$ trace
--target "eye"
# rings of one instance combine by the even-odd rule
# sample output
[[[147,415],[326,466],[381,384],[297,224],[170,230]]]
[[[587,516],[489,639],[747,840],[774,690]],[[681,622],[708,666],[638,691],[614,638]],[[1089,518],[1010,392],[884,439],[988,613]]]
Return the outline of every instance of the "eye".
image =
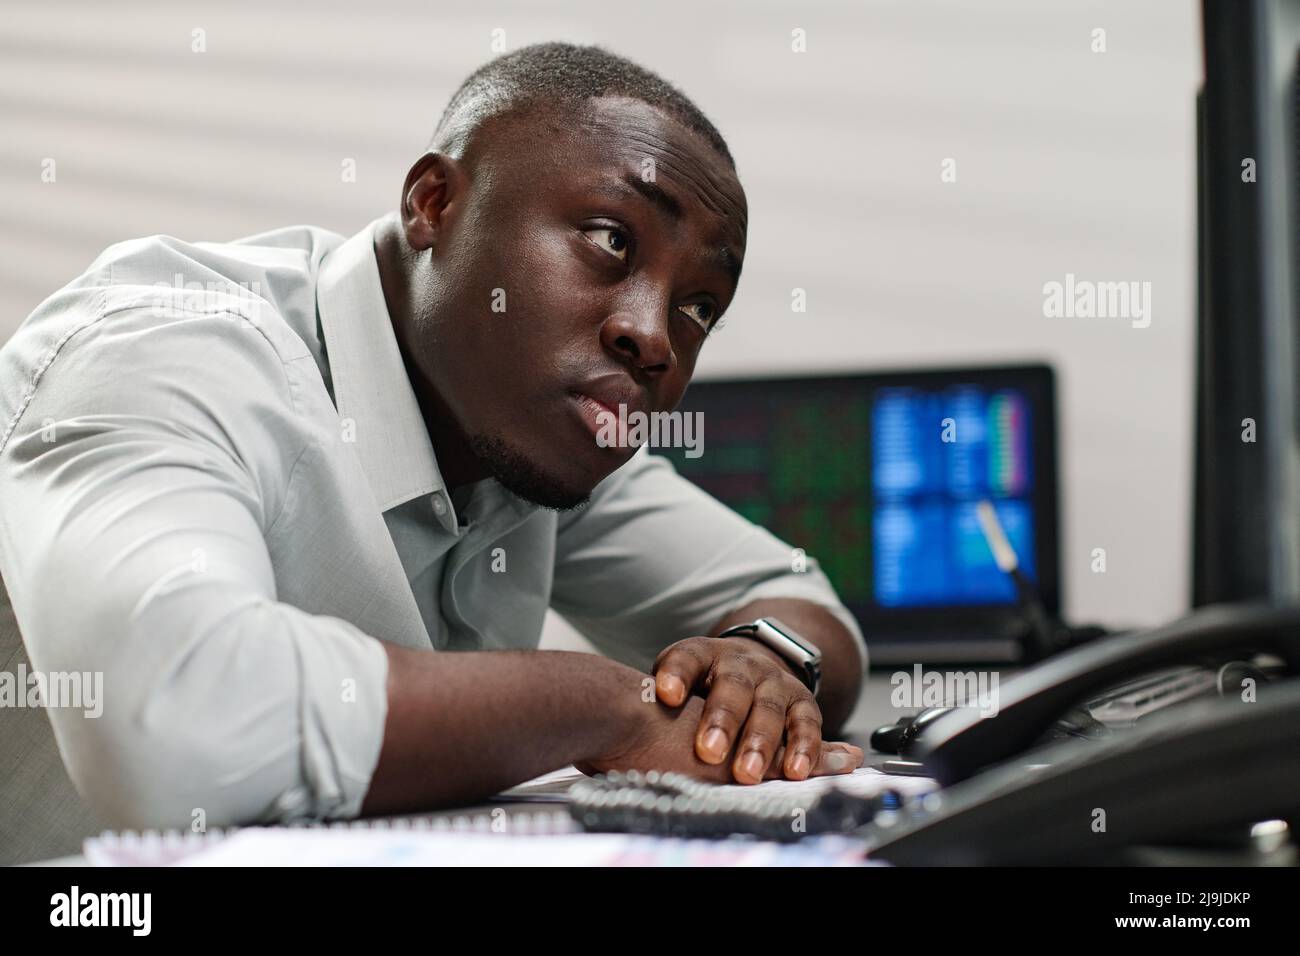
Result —
[[[627,256],[628,246],[628,237],[621,229],[610,227],[601,227],[585,230],[584,233],[593,243],[620,260],[625,261]]]
[[[680,308],[682,312],[697,323],[707,333],[712,330],[717,314],[716,307],[710,302],[698,302],[684,305]]]

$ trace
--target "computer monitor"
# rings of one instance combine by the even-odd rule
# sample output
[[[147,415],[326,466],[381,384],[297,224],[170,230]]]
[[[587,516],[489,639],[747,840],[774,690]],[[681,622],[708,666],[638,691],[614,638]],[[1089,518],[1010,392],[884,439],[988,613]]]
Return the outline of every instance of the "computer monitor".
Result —
[[[703,414],[703,454],[688,458],[687,450],[661,449],[683,474],[714,496],[817,560],[866,632],[876,661],[1015,659],[1025,624],[1014,582],[997,567],[975,512],[980,500],[991,500],[1003,529],[1051,615],[1060,605],[1054,380],[1050,367],[1035,365],[831,376],[696,382],[689,389],[679,409]]]
[[[1250,600],[1293,603],[1300,599],[1300,412],[1297,270],[1297,57],[1300,53],[1300,0],[1203,0],[1205,84],[1198,102],[1198,199],[1199,293],[1193,592],[1193,605]]]

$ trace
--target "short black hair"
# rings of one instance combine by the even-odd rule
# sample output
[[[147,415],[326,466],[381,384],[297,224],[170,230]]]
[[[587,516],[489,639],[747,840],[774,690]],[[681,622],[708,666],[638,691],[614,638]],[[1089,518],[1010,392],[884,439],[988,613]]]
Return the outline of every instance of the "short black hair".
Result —
[[[556,42],[530,45],[495,58],[471,74],[452,95],[429,145],[457,156],[463,153],[471,137],[487,120],[516,111],[528,105],[581,105],[591,98],[612,95],[636,99],[665,111],[691,130],[704,137],[734,170],[735,162],[721,134],[697,106],[678,89],[653,72],[600,47]]]

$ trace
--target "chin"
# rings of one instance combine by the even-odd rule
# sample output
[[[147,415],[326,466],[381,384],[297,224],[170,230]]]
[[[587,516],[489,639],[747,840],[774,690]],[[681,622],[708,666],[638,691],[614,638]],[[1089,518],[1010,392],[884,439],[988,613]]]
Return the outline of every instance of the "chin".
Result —
[[[508,442],[496,436],[473,436],[469,441],[472,451],[501,485],[516,496],[535,505],[558,511],[572,510],[585,504],[597,484],[624,461],[594,473],[574,466],[579,463],[571,459],[558,466],[551,466],[521,451]]]

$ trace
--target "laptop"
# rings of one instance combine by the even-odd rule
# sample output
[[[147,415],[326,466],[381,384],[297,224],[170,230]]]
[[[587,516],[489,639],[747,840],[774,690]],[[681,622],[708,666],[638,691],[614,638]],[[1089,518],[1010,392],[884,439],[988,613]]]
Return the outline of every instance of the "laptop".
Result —
[[[672,460],[680,473],[723,502],[817,560],[863,628],[875,664],[1018,661],[1026,623],[1015,582],[998,568],[977,514],[979,501],[990,501],[1023,572],[1037,590],[1048,616],[1060,616],[1055,388],[1052,368],[1038,364],[698,382],[691,385],[679,409],[703,414],[703,442],[694,449],[654,448]]]

